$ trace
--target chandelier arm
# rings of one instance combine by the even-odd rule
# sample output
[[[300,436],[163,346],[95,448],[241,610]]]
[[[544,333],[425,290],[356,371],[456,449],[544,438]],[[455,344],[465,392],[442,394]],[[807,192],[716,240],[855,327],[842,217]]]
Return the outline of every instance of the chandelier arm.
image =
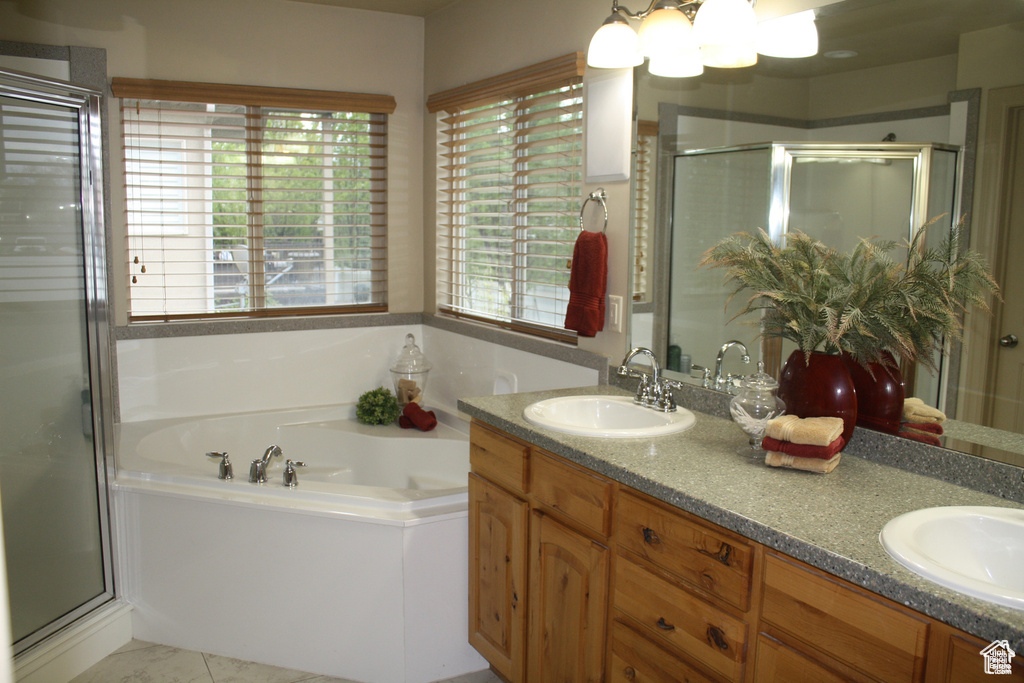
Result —
[[[634,13],[626,7],[618,5],[618,0],[613,0],[612,5],[612,12],[622,14],[628,18],[633,19],[642,19],[647,17],[652,12],[654,7],[661,0],[652,0],[646,10]]]
[[[664,0],[652,0],[646,9],[638,12],[634,12],[625,6],[619,5],[618,0],[613,0],[612,5],[612,14],[618,13],[630,19],[644,19],[652,13]],[[678,5],[678,9],[684,13],[691,22],[704,0],[675,0]]]

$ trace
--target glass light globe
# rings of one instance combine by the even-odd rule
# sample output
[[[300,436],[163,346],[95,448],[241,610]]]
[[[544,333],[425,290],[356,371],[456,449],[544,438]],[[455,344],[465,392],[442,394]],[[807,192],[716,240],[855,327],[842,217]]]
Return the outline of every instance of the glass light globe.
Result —
[[[757,19],[753,8],[747,0],[706,0],[696,14],[693,25],[695,38],[700,45],[703,63],[708,66],[723,68],[736,68],[750,66],[757,62],[757,53],[755,47]]]
[[[691,23],[682,11],[673,7],[663,7],[656,10],[646,17],[642,23],[638,33],[640,49],[645,56],[653,57],[661,53],[676,49],[681,45],[693,44],[693,32]]]
[[[639,40],[636,33],[623,18],[614,12],[602,25],[594,35],[589,43],[587,65],[596,68],[628,68],[640,65],[643,61],[643,56],[639,48]]]
[[[758,53],[769,56],[787,58],[802,58],[815,55],[818,51],[818,36],[813,9],[760,22],[757,26],[756,49]]]
[[[694,48],[689,50],[664,51],[652,56],[648,63],[648,70],[651,75],[664,77],[675,78],[695,77],[702,74],[704,69],[699,49]]]

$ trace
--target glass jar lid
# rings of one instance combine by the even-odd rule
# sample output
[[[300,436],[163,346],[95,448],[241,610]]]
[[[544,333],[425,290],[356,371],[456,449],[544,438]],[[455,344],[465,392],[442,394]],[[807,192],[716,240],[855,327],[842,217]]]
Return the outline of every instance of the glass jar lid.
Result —
[[[764,361],[758,361],[758,370],[757,372],[747,376],[741,381],[741,385],[746,388],[756,391],[770,391],[778,388],[778,382],[770,375],[764,372]]]
[[[414,334],[406,334],[405,345],[400,352],[397,359],[391,368],[392,372],[403,373],[418,373],[425,372],[431,369],[432,365],[415,343]]]

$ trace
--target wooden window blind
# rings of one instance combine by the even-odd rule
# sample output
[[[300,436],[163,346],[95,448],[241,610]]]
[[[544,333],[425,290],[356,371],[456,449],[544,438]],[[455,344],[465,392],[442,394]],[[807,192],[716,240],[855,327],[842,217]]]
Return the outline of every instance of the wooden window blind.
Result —
[[[127,227],[126,244],[130,322],[166,320],[386,311],[386,175],[387,113],[394,110],[394,99],[386,96],[124,79],[113,79],[113,93],[122,100]]]
[[[568,264],[579,229],[578,216],[582,186],[582,53],[575,54],[430,97],[427,106],[432,111],[444,111],[439,117],[441,206],[438,223],[438,299],[440,311],[556,339],[572,342],[576,334],[563,328],[568,295]]]
[[[649,272],[651,237],[651,217],[655,184],[657,138],[658,124],[654,121],[638,121],[637,130],[637,150],[633,189],[634,193],[634,212],[633,251],[634,257],[632,282],[633,286],[633,302],[646,302],[651,300],[649,293]]]

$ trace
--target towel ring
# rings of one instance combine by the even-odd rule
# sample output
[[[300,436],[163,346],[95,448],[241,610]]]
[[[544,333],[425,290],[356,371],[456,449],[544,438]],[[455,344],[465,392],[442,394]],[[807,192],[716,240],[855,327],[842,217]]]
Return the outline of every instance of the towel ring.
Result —
[[[579,222],[581,230],[585,230],[584,221],[584,210],[588,202],[592,200],[599,201],[604,211],[604,223],[601,232],[606,232],[608,221],[608,211],[606,201],[606,194],[604,188],[600,188],[590,193],[581,206],[579,217]]]

